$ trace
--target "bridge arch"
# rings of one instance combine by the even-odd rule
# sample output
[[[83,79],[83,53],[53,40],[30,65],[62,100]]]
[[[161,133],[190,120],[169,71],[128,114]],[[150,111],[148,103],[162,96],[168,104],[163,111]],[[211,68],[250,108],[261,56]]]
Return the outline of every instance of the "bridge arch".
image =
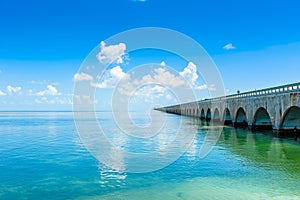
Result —
[[[217,107],[214,112],[213,119],[214,122],[221,122],[220,117],[220,113]]]
[[[296,106],[291,106],[293,107],[288,108],[284,114],[282,120],[280,124],[280,129],[293,129],[295,127],[299,129],[300,128],[299,123],[300,125],[300,107]]]
[[[203,108],[202,108],[201,112],[200,119],[205,119],[205,112]]]
[[[208,108],[206,116],[206,120],[209,121],[211,120],[211,112],[210,108]]]
[[[246,113],[244,109],[241,106],[237,111],[236,115],[235,120],[234,126],[237,127],[246,127],[248,126]]]
[[[225,126],[226,125],[232,125],[233,124],[231,114],[228,108],[227,107],[224,111],[223,117],[222,120]]]
[[[257,129],[264,130],[272,130],[272,122],[270,116],[268,112],[265,108],[261,107],[260,108],[259,107],[255,113],[253,122],[252,127],[253,130],[259,130]]]

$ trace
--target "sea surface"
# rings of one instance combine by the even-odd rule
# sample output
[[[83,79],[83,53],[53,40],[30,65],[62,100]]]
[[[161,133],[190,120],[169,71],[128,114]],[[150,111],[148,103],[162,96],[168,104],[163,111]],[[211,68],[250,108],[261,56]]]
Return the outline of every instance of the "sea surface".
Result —
[[[259,132],[253,133],[246,129],[236,129],[229,127],[221,127],[221,134],[216,144],[208,155],[203,158],[199,157],[200,151],[209,130],[214,129],[214,127],[199,120],[180,116],[155,112],[152,117],[164,115],[166,120],[165,128],[161,130],[165,138],[174,139],[174,129],[180,125],[185,134],[195,134],[191,143],[181,157],[167,166],[149,173],[132,173],[126,172],[126,162],[119,170],[109,168],[94,158],[86,148],[76,130],[72,112],[0,112],[0,199],[6,200],[21,199],[113,199],[126,199],[130,200],[141,199],[183,200],[194,199],[300,199],[300,142],[290,139],[273,137],[271,132]],[[112,113],[108,112],[96,112],[98,122],[111,142],[121,146],[127,151],[147,153],[156,151],[158,147],[156,140],[150,140],[140,144],[127,135],[125,141],[122,132],[117,129]],[[142,126],[152,122],[149,116],[141,114],[134,114],[133,121]],[[159,144],[168,146],[168,142],[163,142]]]

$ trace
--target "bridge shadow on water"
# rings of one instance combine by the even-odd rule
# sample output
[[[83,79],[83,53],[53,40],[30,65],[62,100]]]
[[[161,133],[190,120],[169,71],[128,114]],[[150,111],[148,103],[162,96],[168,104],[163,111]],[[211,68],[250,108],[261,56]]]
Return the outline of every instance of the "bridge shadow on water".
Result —
[[[234,130],[238,132],[242,130],[242,131],[246,131],[249,134],[261,134],[266,135],[270,137],[272,137],[289,140],[298,141],[300,146],[300,129],[296,128],[292,129],[286,129],[274,130],[271,125],[255,125],[249,126],[247,122],[234,123],[231,121],[225,121],[221,122],[220,120],[211,120],[203,119],[195,117],[190,117],[186,116],[192,121],[192,124],[197,125],[200,127],[208,128],[211,129],[216,128],[225,130],[230,129]]]

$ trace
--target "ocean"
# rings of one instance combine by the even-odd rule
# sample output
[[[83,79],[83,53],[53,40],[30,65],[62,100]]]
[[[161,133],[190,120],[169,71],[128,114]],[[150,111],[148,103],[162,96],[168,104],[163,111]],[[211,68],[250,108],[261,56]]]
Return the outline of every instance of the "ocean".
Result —
[[[97,159],[91,150],[87,150],[87,144],[77,132],[72,112],[0,112],[0,199],[6,200],[21,199],[121,199],[164,199],[178,199],[182,200],[193,199],[300,199],[300,142],[291,139],[273,137],[271,132],[257,132],[253,133],[247,129],[235,129],[231,127],[215,127],[197,119],[162,113],[155,110],[152,116],[158,119],[164,117],[165,121],[164,126],[157,135],[146,138],[136,138],[132,135],[124,134],[115,123],[113,113],[109,112],[96,112],[97,120],[109,142],[117,146],[125,152],[139,153],[138,155],[152,156],[155,161],[155,171],[134,173],[134,169],[140,170],[135,166],[147,167],[151,170],[149,160],[119,159],[124,161],[116,167],[112,168]],[[203,158],[199,156],[208,132],[217,128],[221,131],[217,141],[207,156]],[[138,126],[146,130],[149,123],[156,121],[143,113],[134,113],[132,119]],[[187,148],[175,159],[180,149],[171,145],[172,141],[180,146],[182,137],[176,138],[179,127],[189,139]],[[127,131],[134,134],[137,129],[129,126]],[[88,119],[83,118],[81,123],[87,123]],[[154,152],[160,152],[160,157]],[[103,153],[107,152],[104,148]]]

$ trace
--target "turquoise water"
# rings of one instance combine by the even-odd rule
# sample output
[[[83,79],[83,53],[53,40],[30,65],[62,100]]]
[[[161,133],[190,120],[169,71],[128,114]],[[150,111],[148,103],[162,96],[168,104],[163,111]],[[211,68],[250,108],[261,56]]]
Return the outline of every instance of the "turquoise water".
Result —
[[[218,142],[208,156],[203,159],[199,159],[199,152],[207,131],[212,128],[198,120],[172,115],[167,115],[167,122],[173,127],[182,120],[182,126],[188,135],[190,130],[197,130],[195,139],[185,154],[169,166],[155,172],[136,174],[113,170],[99,163],[85,148],[76,132],[72,112],[1,112],[0,117],[0,199],[185,199],[300,199],[300,143],[289,139],[281,139],[272,137],[271,133],[265,132],[252,133],[251,131],[224,127]],[[99,123],[105,124],[104,129],[111,131],[111,135],[117,136],[111,113],[99,112],[97,114]],[[154,141],[140,148],[143,152],[152,151],[156,148]],[[125,146],[127,150],[136,151],[136,144],[129,141]],[[148,119],[136,114],[135,120],[140,123],[149,123]],[[173,131],[167,128],[165,134],[172,137]],[[155,115],[163,115],[158,111]]]

